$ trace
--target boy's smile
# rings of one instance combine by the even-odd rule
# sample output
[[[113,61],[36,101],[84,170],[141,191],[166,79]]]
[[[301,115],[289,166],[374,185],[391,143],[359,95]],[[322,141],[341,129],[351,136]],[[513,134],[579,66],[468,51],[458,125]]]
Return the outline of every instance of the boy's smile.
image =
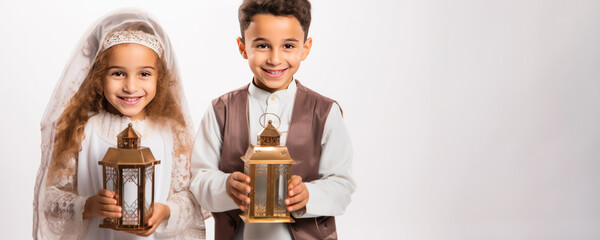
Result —
[[[292,16],[276,16],[269,14],[258,14],[253,17],[250,24],[244,33],[244,39],[238,38],[237,41],[240,52],[245,59],[247,59],[251,70],[254,74],[254,84],[260,88],[267,91],[272,92],[279,90],[286,89],[300,66],[300,62],[307,58],[312,44],[312,39],[308,39],[304,41],[304,32],[298,20]]]
[[[262,68],[263,72],[264,70],[268,76],[272,78],[280,78],[282,76],[287,72],[287,68],[282,70],[270,70]]]

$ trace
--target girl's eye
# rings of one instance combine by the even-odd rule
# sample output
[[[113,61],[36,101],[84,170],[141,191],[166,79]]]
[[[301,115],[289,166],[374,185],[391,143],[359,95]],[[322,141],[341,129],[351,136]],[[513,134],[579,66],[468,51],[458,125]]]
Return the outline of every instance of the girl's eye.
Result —
[[[142,72],[141,71],[140,76],[144,77],[148,77],[152,75],[148,72]]]
[[[263,43],[264,44],[259,44],[258,43],[257,48],[261,48],[265,49],[269,47],[268,45]]]
[[[118,71],[112,73],[109,75],[119,77],[123,77],[124,75],[122,72]]]
[[[283,48],[284,47],[286,49],[290,49],[296,47],[292,44],[284,44]]]

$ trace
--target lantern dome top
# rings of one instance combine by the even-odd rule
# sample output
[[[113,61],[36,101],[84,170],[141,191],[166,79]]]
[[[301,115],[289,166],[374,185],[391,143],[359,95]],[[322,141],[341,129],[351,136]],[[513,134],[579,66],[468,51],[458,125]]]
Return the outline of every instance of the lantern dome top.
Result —
[[[117,135],[117,142],[118,148],[123,148],[136,149],[140,147],[141,145],[141,135],[134,130],[132,124],[133,123],[129,123],[127,128],[123,130],[120,134]]]
[[[263,146],[278,146],[280,143],[280,137],[281,135],[279,131],[272,125],[272,121],[270,120],[269,119],[268,124],[265,128],[264,128],[259,137],[259,140],[258,145]]]
[[[141,135],[133,129],[133,127],[132,123],[129,123],[127,128],[122,131],[117,137],[120,138],[141,138]]]
[[[260,135],[266,137],[277,137],[281,136],[280,132],[272,125],[272,120],[270,120],[269,119],[268,124],[263,130]]]

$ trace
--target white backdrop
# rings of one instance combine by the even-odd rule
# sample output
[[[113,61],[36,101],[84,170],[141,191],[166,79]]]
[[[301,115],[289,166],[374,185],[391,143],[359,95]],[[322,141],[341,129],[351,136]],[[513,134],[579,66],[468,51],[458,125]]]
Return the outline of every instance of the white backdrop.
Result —
[[[312,89],[338,100],[343,108],[355,149],[354,170],[358,188],[346,213],[337,219],[339,236],[346,239],[600,239],[600,116],[600,0],[505,0],[471,1],[467,0],[343,1],[313,0],[313,18],[310,35],[314,39],[312,52],[295,76]],[[202,1],[174,3],[163,1],[104,1],[93,4],[82,1],[0,1],[0,144],[2,156],[0,199],[2,239],[30,239],[33,185],[40,158],[39,122],[51,93],[76,43],[90,24],[108,12],[121,7],[139,7],[154,14],[170,36],[178,57],[188,100],[196,128],[211,99],[249,82],[252,73],[236,49],[235,38],[238,34],[237,11],[240,1]]]

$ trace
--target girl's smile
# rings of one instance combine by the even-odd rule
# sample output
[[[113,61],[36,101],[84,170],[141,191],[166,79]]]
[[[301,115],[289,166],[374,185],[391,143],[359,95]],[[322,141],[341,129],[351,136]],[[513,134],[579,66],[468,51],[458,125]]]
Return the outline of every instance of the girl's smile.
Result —
[[[138,103],[142,100],[142,97],[119,97],[124,104],[129,105],[134,105]]]

